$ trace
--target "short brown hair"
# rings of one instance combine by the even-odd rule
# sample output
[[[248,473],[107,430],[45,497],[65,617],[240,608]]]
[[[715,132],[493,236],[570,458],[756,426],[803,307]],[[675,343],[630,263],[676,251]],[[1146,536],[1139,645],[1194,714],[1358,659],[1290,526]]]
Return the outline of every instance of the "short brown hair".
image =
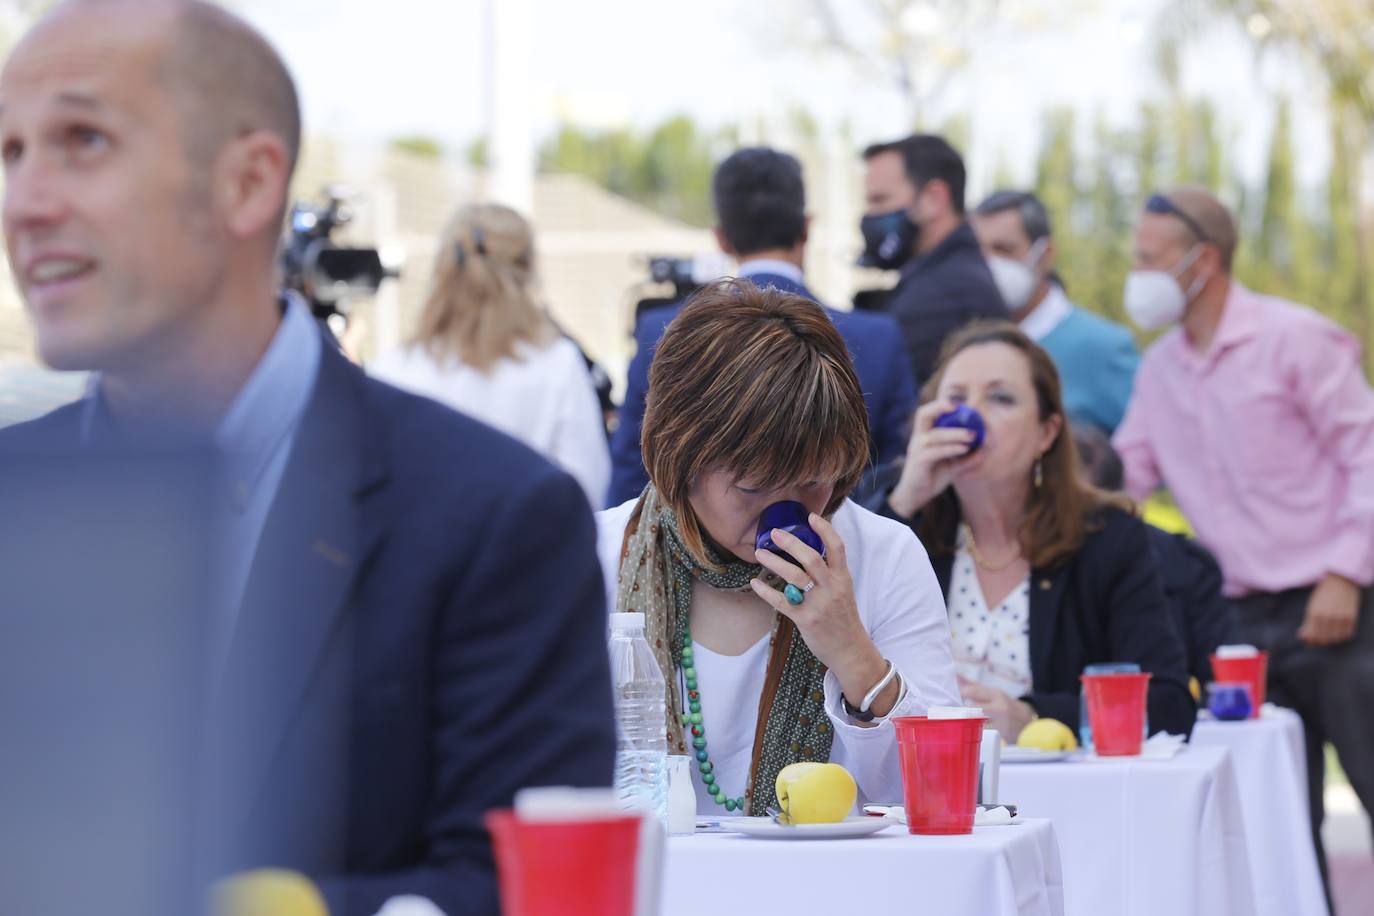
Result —
[[[1164,196],[1176,208],[1186,214],[1206,233],[1206,238],[1198,241],[1213,244],[1218,250],[1222,267],[1227,272],[1231,271],[1238,242],[1238,232],[1234,218],[1228,208],[1208,189],[1198,186],[1185,186],[1170,190]]]
[[[1041,485],[1030,490],[1026,514],[1017,536],[1023,555],[1034,569],[1051,569],[1068,559],[1080,548],[1087,534],[1096,526],[1095,516],[1110,506],[1134,513],[1134,505],[1124,496],[1104,492],[1086,481],[1063,404],[1059,374],[1049,354],[1011,322],[979,321],[968,324],[945,341],[936,370],[922,391],[923,404],[935,399],[945,370],[953,358],[964,350],[980,345],[1003,344],[1023,354],[1028,362],[1042,422],[1056,415],[1063,419],[1063,428],[1041,458],[1043,479]],[[956,493],[951,487],[930,502],[922,514],[918,533],[927,550],[934,555],[949,555],[955,553],[960,512]]]
[[[825,310],[807,298],[742,281],[724,280],[698,291],[665,331],[652,362],[642,437],[643,463],[662,500],[677,513],[682,540],[699,562],[708,563],[703,532],[687,500],[692,482],[705,472],[727,470],[764,488],[785,486],[820,476],[835,478],[835,492],[824,514],[834,513],[857,484],[869,459],[868,422],[863,394],[845,343]]]

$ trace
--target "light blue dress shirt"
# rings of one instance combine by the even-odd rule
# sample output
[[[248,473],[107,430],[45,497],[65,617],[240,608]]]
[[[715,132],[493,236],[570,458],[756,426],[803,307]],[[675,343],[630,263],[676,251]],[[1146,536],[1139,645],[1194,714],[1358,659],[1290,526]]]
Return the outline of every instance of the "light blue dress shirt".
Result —
[[[221,663],[227,653],[261,537],[281,483],[295,438],[318,377],[324,343],[319,326],[306,303],[294,294],[285,293],[282,319],[268,348],[230,406],[215,432],[213,443],[220,457],[220,510],[223,524],[217,594],[220,598],[210,637],[216,659]],[[88,443],[106,435],[117,439],[119,434],[103,398],[99,376],[94,375],[88,390],[82,421],[82,440]]]

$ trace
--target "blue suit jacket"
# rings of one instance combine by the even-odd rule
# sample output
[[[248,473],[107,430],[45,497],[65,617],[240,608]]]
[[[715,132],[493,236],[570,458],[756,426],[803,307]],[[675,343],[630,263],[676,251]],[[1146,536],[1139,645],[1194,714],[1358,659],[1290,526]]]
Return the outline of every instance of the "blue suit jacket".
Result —
[[[871,438],[870,455],[881,465],[905,454],[917,398],[914,382],[898,326],[892,318],[882,314],[841,311],[825,307],[849,349],[864,394]],[[642,463],[641,436],[650,367],[655,349],[666,328],[684,306],[679,304],[646,312],[635,327],[636,351],[628,369],[625,398],[611,445],[613,467],[608,503],[612,507],[639,495],[649,480]],[[749,277],[754,283],[819,301],[807,288],[783,276],[762,273]]]
[[[1132,393],[1134,379],[1140,360],[1133,335],[1127,328],[1076,306],[1040,343],[1053,359],[1061,375],[1065,408],[1072,420],[1096,425],[1110,435],[1121,422]]]
[[[574,480],[516,441],[450,409],[371,379],[326,345],[319,376],[257,551],[213,713],[209,821],[216,840],[213,868],[220,873],[259,866],[294,868],[320,881],[333,916],[372,916],[390,896],[410,893],[429,897],[450,916],[499,913],[485,811],[510,805],[516,789],[534,785],[610,786],[615,738],[605,641],[605,609],[592,514]],[[80,406],[70,406],[5,434],[78,444]]]

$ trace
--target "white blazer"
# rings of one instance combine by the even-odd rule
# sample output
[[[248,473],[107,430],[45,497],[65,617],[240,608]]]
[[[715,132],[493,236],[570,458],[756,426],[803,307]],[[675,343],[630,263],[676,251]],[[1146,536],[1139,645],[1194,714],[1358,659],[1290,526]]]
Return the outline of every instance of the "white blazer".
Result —
[[[525,343],[518,347],[519,359],[503,358],[486,374],[456,360],[438,364],[424,348],[413,346],[388,353],[368,368],[371,375],[397,387],[428,397],[484,422],[531,446],[567,471],[580,483],[593,509],[604,504],[610,478],[610,455],[599,401],[582,355],[571,341],[560,337],[542,349]]]

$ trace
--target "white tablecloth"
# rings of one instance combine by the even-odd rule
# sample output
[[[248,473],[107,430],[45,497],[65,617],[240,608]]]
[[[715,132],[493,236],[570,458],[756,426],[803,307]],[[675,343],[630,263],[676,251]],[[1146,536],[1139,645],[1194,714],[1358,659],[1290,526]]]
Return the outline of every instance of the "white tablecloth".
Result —
[[[1288,916],[1292,914],[1323,914],[1326,906],[1310,826],[1303,727],[1299,716],[1292,710],[1266,705],[1259,719],[1231,722],[1199,720],[1190,739],[1195,746],[1219,746],[1229,748],[1247,821],[1247,844],[1255,890],[1256,913],[1266,916]]]
[[[886,916],[939,914],[946,916],[1060,916],[1064,913],[1061,871],[1055,830],[1048,820],[1033,820],[1014,826],[980,827],[964,837],[909,836],[906,826],[895,826],[871,837],[840,840],[774,840],[719,834],[668,838],[661,916],[770,916],[774,914],[868,914]]]
[[[1000,801],[1018,805],[1021,816],[1053,819],[1061,850],[1065,885],[1065,908],[1069,916],[1231,916],[1249,916],[1254,912],[1253,893],[1237,779],[1228,753],[1223,747],[1186,748],[1170,760],[1096,758],[1052,763],[1004,763],[1000,769]]]

